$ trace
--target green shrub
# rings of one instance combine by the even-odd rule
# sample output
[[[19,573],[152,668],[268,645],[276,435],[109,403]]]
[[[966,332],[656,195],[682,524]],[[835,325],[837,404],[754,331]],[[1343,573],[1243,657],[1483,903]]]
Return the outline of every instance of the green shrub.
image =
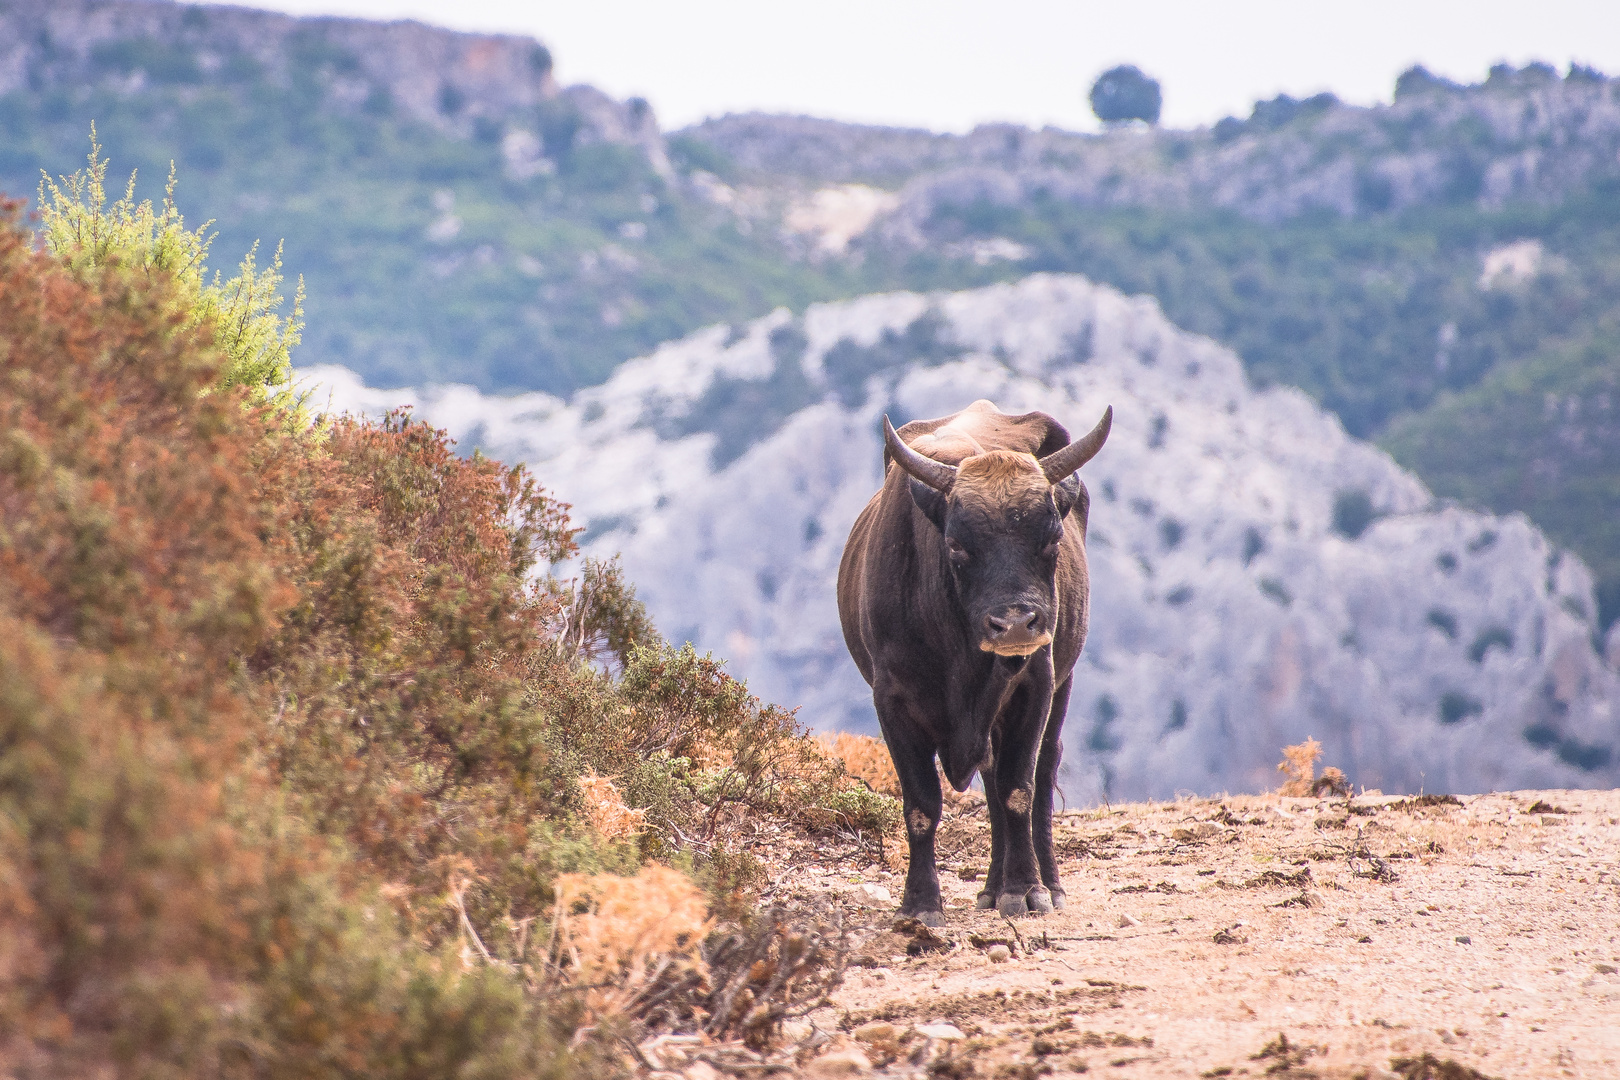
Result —
[[[1133,65],[1120,65],[1106,71],[1099,76],[1090,90],[1089,101],[1096,116],[1105,123],[1115,123],[1133,120],[1141,120],[1153,125],[1159,121],[1162,103],[1160,84]]]
[[[300,401],[290,388],[292,349],[298,345],[303,325],[303,284],[300,278],[290,315],[280,316],[282,251],[279,245],[269,267],[261,269],[256,265],[257,244],[244,256],[237,276],[222,283],[217,271],[210,282],[205,262],[213,238],[207,234],[212,222],[188,232],[173,198],[176,181],[172,163],[161,210],[154,209],[150,201],[135,202],[135,173],[131,174],[124,196],[109,206],[105,185],[107,165],[92,127],[88,168],[56,180],[43,176],[39,188],[41,235],[45,248],[82,274],[92,274],[116,264],[166,278],[178,309],[192,326],[211,323],[213,342],[227,357],[220,381],[223,386],[248,386],[257,401],[267,396],[295,408]]]
[[[1362,489],[1344,489],[1335,494],[1332,512],[1332,528],[1347,539],[1357,540],[1379,516],[1368,493]]]
[[[1489,649],[1493,646],[1501,647],[1504,652],[1511,653],[1515,642],[1514,634],[1506,628],[1499,626],[1494,626],[1481,631],[1470,645],[1467,651],[1468,658],[1475,663],[1482,663]]]
[[[1292,594],[1280,579],[1273,577],[1266,577],[1259,580],[1258,587],[1262,593],[1284,607],[1290,606],[1292,601]]]
[[[1480,715],[1483,711],[1483,705],[1478,700],[1460,692],[1449,691],[1441,696],[1438,705],[1439,720],[1443,724],[1449,725],[1458,723],[1472,716]]]
[[[1450,640],[1455,640],[1458,633],[1458,626],[1455,616],[1451,613],[1442,609],[1436,608],[1430,610],[1426,616],[1426,623],[1440,631]]]

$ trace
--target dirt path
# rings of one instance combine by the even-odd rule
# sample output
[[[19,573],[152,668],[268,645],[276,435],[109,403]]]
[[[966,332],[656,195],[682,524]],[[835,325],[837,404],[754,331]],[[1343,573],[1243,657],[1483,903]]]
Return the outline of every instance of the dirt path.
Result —
[[[1558,791],[1415,800],[1363,795],[1349,802],[1264,796],[1130,805],[1061,815],[1056,836],[1070,905],[1064,913],[1009,922],[972,906],[989,847],[982,810],[968,804],[942,826],[940,847],[948,917],[939,942],[894,930],[893,906],[859,908],[874,885],[898,894],[903,878],[890,867],[827,866],[801,856],[778,868],[769,898],[806,900],[842,892],[859,924],[854,964],[834,1003],[788,1031],[798,1045],[794,1070],[822,1076],[863,1074],[1004,1077],[1098,1073],[1125,1078],[1219,1076],[1620,1077],[1620,792]],[[1430,1054],[1430,1066],[1392,1066]]]

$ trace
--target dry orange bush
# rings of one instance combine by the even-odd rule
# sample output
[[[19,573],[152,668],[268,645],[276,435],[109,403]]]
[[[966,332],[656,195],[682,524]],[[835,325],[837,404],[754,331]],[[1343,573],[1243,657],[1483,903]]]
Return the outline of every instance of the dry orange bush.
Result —
[[[863,782],[873,791],[896,798],[902,797],[900,783],[886,744],[878,738],[846,732],[838,732],[821,736],[831,755],[842,764],[849,775]]]
[[[1277,765],[1278,771],[1286,774],[1288,778],[1279,790],[1284,796],[1305,796],[1309,794],[1315,774],[1315,762],[1320,758],[1322,747],[1314,738],[1308,738],[1302,743],[1283,748],[1284,760]]]
[[[1351,787],[1347,777],[1342,771],[1335,767],[1330,766],[1323,769],[1322,774],[1312,783],[1311,794],[1317,795],[1325,792],[1329,794],[1347,797],[1351,794]]]
[[[573,984],[588,987],[585,1004],[598,1019],[625,1011],[639,995],[675,968],[693,965],[700,946],[712,923],[706,916],[707,898],[690,878],[671,868],[652,864],[633,876],[564,874],[557,877],[553,956]]]
[[[902,798],[901,786],[889,751],[884,741],[878,738],[846,732],[822,734],[821,740],[830,755],[843,766],[847,774],[863,783],[873,791],[897,799]],[[955,806],[963,795],[955,791],[941,773],[940,782],[943,799],[946,805]]]
[[[606,839],[616,841],[629,839],[641,833],[645,828],[646,810],[628,807],[613,779],[598,775],[588,768],[579,780],[583,798],[585,816],[595,830]]]
[[[1335,767],[1325,767],[1320,777],[1315,776],[1315,764],[1322,754],[1322,745],[1313,738],[1308,738],[1304,742],[1283,748],[1284,759],[1276,768],[1289,776],[1278,791],[1281,795],[1299,797],[1320,795],[1324,793],[1347,796],[1350,791],[1349,781],[1342,771]]]

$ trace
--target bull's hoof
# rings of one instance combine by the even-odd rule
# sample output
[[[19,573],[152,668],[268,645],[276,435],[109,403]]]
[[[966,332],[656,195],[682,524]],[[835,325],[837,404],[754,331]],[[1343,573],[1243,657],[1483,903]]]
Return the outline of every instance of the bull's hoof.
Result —
[[[982,891],[976,896],[975,906],[977,910],[987,910],[996,906],[996,899],[992,893],[988,891]]]
[[[1050,914],[1054,909],[1051,897],[1043,886],[1034,886],[1024,894],[1008,892],[1001,895],[997,903],[998,914],[1008,918],[1022,914],[1043,915]]]
[[[1051,903],[1054,910],[1060,911],[1065,909],[1066,905],[1066,891],[1061,888],[1054,888],[1050,890]]]

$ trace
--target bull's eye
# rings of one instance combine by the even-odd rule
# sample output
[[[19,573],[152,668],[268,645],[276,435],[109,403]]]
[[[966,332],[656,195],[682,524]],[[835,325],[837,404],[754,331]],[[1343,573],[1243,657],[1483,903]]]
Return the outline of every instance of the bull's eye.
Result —
[[[969,554],[965,548],[953,538],[947,537],[945,542],[949,557],[953,563],[959,566],[965,564],[969,558]]]
[[[1060,546],[1061,538],[1053,540],[1044,546],[1042,552],[1043,556],[1052,557],[1058,553]]]

